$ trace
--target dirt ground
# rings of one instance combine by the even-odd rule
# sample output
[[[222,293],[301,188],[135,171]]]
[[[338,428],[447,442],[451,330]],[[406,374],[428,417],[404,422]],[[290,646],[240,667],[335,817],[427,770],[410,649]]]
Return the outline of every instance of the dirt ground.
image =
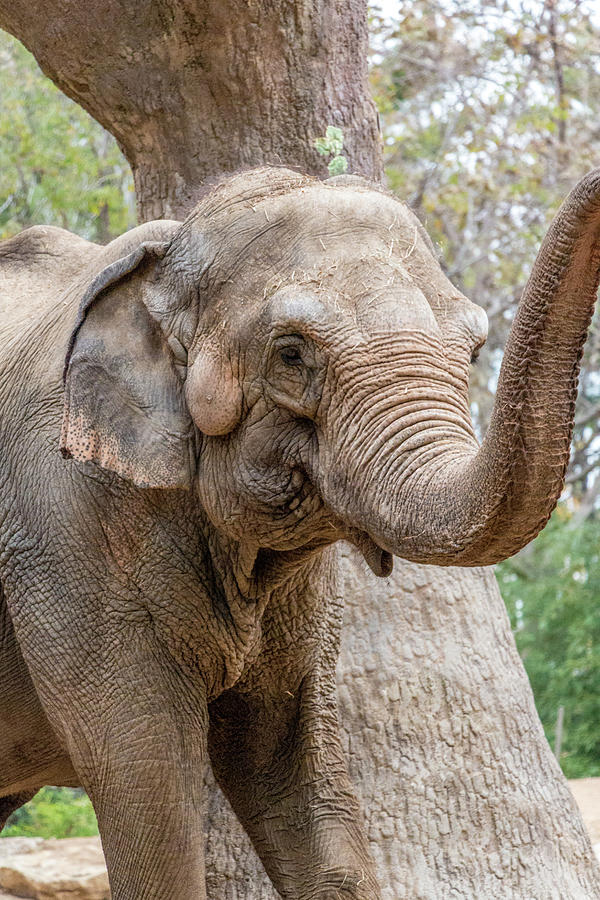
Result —
[[[98,873],[104,868],[99,838],[67,839],[63,841],[42,841],[38,839],[24,839],[23,844],[32,845],[24,855],[17,853],[17,857],[11,861],[0,856],[0,900],[16,900],[16,895],[5,891],[16,889],[21,896],[63,899],[67,895],[74,900],[98,900],[108,894]],[[597,856],[600,860],[600,777],[574,780],[568,783],[579,806]],[[22,839],[11,839],[17,842]]]
[[[600,778],[586,778],[569,781],[569,785],[581,811],[584,822],[589,833],[593,845],[600,845]],[[596,852],[600,856],[600,848],[595,846]]]

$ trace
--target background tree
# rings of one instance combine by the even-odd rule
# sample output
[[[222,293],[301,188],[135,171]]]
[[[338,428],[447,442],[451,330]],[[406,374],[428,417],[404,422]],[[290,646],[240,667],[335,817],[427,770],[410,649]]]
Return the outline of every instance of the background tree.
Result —
[[[581,822],[544,739],[493,576],[484,570],[450,571],[399,563],[389,583],[374,582],[359,560],[345,556],[347,619],[340,673],[340,692],[346,744],[353,775],[363,799],[368,830],[386,897],[521,897],[600,897],[597,877]],[[264,162],[284,162],[326,174],[313,142],[331,124],[342,128],[350,169],[377,178],[381,175],[375,118],[366,87],[366,10],[362,2],[301,0],[276,7],[264,0],[251,0],[246,4],[145,1],[130,10],[110,0],[87,4],[66,0],[49,3],[0,0],[0,22],[32,49],[47,74],[115,134],[133,168],[141,218],[184,213],[207,175]],[[267,898],[274,895],[216,789],[209,796],[208,864],[210,896],[216,898]]]
[[[330,124],[343,128],[347,155],[353,168],[371,177],[380,177],[381,159],[375,110],[366,88],[367,62],[367,25],[363,0],[347,0],[343,3],[313,0],[276,4],[260,0],[240,4],[232,0],[144,0],[130,5],[111,0],[88,4],[70,0],[0,1],[0,23],[32,51],[44,72],[69,96],[82,106],[116,138],[133,170],[140,220],[179,215],[189,208],[206,177],[267,162],[299,166],[307,172],[322,172],[322,163],[313,141]]]
[[[395,22],[372,11],[373,50],[372,81],[384,128],[386,172],[390,183],[408,198],[436,242],[449,276],[461,289],[487,309],[491,334],[472,376],[473,411],[483,434],[487,425],[502,349],[529,267],[555,208],[580,174],[600,163],[600,131],[596,123],[600,102],[600,21],[595,3],[554,0],[506,4],[449,0],[439,3],[402,0]],[[600,329],[596,315],[583,359],[572,455],[560,518],[516,559],[499,567],[500,583],[548,738],[553,739],[558,706],[565,705],[564,770],[572,777],[600,773],[600,736],[597,732],[598,685],[594,673],[600,653],[595,622],[599,607],[592,588],[600,575],[594,541],[598,537],[600,369]]]
[[[67,228],[89,239],[103,243],[135,224],[135,205],[131,172],[111,135],[100,127],[81,109],[44,78],[28,53],[19,42],[4,34],[0,43],[0,238],[9,237],[26,227],[43,222]]]

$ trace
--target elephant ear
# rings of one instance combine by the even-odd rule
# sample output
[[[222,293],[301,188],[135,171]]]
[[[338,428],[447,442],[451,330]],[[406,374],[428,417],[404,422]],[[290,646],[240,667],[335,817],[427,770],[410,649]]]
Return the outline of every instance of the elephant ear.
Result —
[[[182,378],[178,375],[173,350],[156,317],[160,302],[156,270],[169,245],[161,243],[144,243],[100,272],[85,291],[67,352],[64,375],[65,397],[60,448],[63,455],[81,461],[91,461],[143,487],[164,488],[190,488],[193,472],[192,422],[184,399]]]

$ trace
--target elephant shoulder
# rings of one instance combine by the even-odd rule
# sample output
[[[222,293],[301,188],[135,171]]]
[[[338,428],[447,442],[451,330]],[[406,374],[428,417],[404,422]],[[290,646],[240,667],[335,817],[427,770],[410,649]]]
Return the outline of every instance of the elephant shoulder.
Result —
[[[88,258],[93,250],[100,252],[101,248],[90,242],[61,228],[41,225],[31,227],[13,237],[0,242],[0,270],[2,277],[13,278],[21,278],[47,276],[66,267],[71,268],[73,263],[81,264],[82,260]]]
[[[142,243],[150,241],[168,241],[182,225],[179,221],[161,220],[143,224],[118,237],[106,246],[97,245],[63,229],[52,226],[34,226],[9,239],[0,242],[0,334],[2,338],[21,331],[24,325],[37,320],[59,303],[74,307],[67,313],[72,316],[86,287],[102,269],[128,254]]]
[[[102,248],[63,229],[51,226],[34,226],[9,239],[0,242],[0,327],[32,318],[56,302],[66,287],[80,269],[100,253]]]

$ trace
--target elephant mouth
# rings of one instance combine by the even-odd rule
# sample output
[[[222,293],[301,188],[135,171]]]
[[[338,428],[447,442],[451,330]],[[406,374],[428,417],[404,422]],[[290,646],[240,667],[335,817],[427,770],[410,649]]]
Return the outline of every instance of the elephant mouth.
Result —
[[[348,538],[361,552],[365,561],[373,573],[378,577],[389,577],[393,570],[393,555],[378,545],[367,532],[352,529]]]
[[[393,571],[393,555],[377,543],[368,532],[351,525],[336,515],[326,503],[321,493],[305,470],[295,466],[290,475],[283,496],[279,498],[278,517],[280,521],[292,522],[296,527],[307,521],[315,525],[315,517],[319,518],[329,539],[325,543],[334,540],[345,539],[357,547],[371,570],[377,577],[388,577]],[[280,546],[277,552],[287,558],[288,552],[294,557],[302,548],[291,543],[284,548]],[[276,551],[275,547],[271,545],[271,551]],[[303,541],[302,546],[305,551],[306,547]],[[311,540],[307,546],[313,546]]]
[[[377,544],[367,532],[352,526],[334,516],[333,522],[329,512],[327,518],[329,526],[333,526],[338,538],[346,539],[359,550],[372,572],[378,577],[388,577],[393,571],[393,557],[391,553]],[[316,489],[306,473],[299,469],[294,469],[288,486],[294,489],[291,496],[286,497],[285,503],[281,507],[281,516],[287,519],[292,518],[298,523],[328,509],[320,492]]]

